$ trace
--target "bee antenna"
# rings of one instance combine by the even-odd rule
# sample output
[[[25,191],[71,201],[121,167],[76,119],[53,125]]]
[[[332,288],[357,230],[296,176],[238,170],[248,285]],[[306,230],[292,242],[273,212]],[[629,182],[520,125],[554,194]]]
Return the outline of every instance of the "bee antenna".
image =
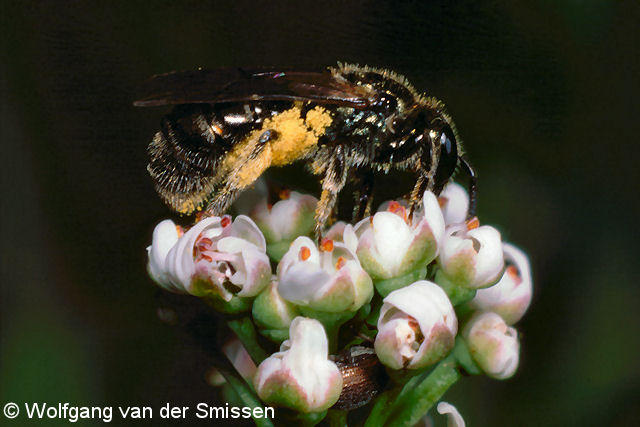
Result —
[[[472,218],[476,215],[477,201],[477,173],[473,167],[470,163],[465,154],[458,156],[464,169],[469,176],[470,179],[469,184],[469,208],[468,212],[467,219]]]

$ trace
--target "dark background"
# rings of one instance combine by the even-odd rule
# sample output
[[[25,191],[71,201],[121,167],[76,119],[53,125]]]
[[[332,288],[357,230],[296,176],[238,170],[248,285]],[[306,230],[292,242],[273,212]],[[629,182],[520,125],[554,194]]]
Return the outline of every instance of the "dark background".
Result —
[[[638,133],[640,57],[637,1],[546,1],[528,2],[402,3],[398,2],[292,3],[287,7],[274,2],[1,2],[0,34],[1,262],[0,402],[48,401],[90,405],[174,405],[215,400],[215,392],[203,381],[207,363],[202,351],[156,318],[156,289],[145,273],[146,252],[154,224],[170,214],[155,194],[146,171],[146,147],[165,109],[133,109],[134,88],[154,73],[202,67],[273,65],[304,67],[332,65],[339,61],[389,67],[407,76],[418,88],[445,101],[466,143],[466,148],[480,175],[479,216],[484,223],[497,224],[506,239],[528,250],[534,267],[535,293],[531,309],[517,327],[522,335],[521,367],[515,377],[502,383],[483,377],[465,378],[444,397],[458,406],[469,426],[562,425],[638,425],[640,404],[638,254]]]

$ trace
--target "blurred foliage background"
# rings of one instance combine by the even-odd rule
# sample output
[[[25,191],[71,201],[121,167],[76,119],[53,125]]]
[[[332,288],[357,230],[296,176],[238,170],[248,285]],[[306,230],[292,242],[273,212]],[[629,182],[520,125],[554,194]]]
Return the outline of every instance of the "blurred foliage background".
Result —
[[[156,195],[146,171],[146,146],[166,110],[132,108],[136,87],[151,74],[200,67],[278,65],[303,68],[331,65],[341,61],[387,67],[406,75],[418,88],[445,101],[465,141],[466,148],[480,175],[480,220],[500,227],[504,238],[528,250],[534,267],[535,295],[531,309],[517,327],[522,335],[521,367],[515,377],[502,383],[483,377],[465,378],[445,396],[461,410],[469,426],[599,425],[640,425],[639,302],[638,225],[638,96],[640,92],[640,12],[637,1],[436,2],[146,2],[4,2],[0,5],[1,267],[0,402],[48,401],[90,405],[185,405],[216,399],[216,392],[206,384],[207,355],[202,348],[156,318],[156,289],[145,273],[146,249],[154,224],[170,214]]]

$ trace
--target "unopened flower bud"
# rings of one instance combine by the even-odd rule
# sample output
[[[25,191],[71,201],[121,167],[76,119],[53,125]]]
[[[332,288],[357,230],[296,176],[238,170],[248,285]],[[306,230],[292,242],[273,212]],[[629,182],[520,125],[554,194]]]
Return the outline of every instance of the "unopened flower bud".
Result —
[[[508,326],[498,314],[489,312],[475,314],[468,322],[463,331],[463,335],[466,341],[470,353],[477,364],[488,376],[498,379],[507,379],[515,373],[519,362],[519,342],[516,329]]]
[[[291,322],[290,333],[290,339],[283,343],[279,352],[275,353],[261,363],[254,378],[254,385],[259,397],[267,404],[286,407],[305,413],[322,411],[332,406],[338,399],[341,393],[343,381],[341,374],[336,364],[328,359],[328,341],[323,326],[318,320],[298,317]]]
[[[500,315],[508,325],[512,325],[521,319],[530,304],[532,296],[532,282],[530,265],[526,254],[516,247],[507,243],[502,244],[506,264],[506,268],[502,277],[497,284],[485,289],[479,289],[469,305],[473,308],[482,311],[491,311]]]
[[[476,289],[491,286],[500,278],[504,268],[504,261],[500,233],[494,228],[490,226],[482,226],[468,230],[464,224],[448,228],[441,249],[438,260],[443,273],[452,283],[458,286]]]
[[[252,315],[255,322],[259,328],[261,333],[276,342],[280,342],[288,338],[289,327],[294,318],[300,314],[295,305],[284,299],[280,295],[278,291],[278,283],[274,275],[270,285],[262,291],[254,301],[252,308]]]
[[[378,322],[378,333],[376,337],[374,346],[377,354],[382,363],[393,369],[416,369],[431,365],[444,357],[453,348],[457,329],[457,320],[455,312],[446,294],[439,286],[426,280],[422,280],[392,292],[384,299]]]
[[[311,233],[315,224],[314,218],[316,205],[318,201],[315,197],[292,191],[283,193],[283,199],[270,206],[264,200],[257,205],[251,213],[251,216],[263,233],[267,244],[267,254],[278,262],[288,249],[291,242],[299,236]]]

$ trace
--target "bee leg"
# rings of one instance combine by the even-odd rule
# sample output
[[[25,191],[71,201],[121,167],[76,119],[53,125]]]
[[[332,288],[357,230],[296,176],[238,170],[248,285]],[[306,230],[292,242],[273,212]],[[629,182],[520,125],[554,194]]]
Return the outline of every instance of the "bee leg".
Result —
[[[217,191],[208,203],[205,213],[206,216],[219,216],[225,213],[236,199],[242,189],[240,188],[233,188],[226,184],[221,190]]]
[[[409,212],[408,219],[411,220],[416,207],[418,206],[421,201],[421,198],[427,188],[428,180],[425,176],[421,174],[418,178],[414,187],[410,195],[409,202]]]
[[[359,190],[355,194],[354,208],[352,217],[354,222],[359,221],[366,216],[370,215],[373,198],[374,178],[374,174],[371,169],[367,169],[357,178],[357,182],[359,185]]]
[[[266,131],[244,142],[244,154],[238,157],[227,173],[228,177],[225,183],[220,187],[215,190],[213,195],[208,204],[205,213],[208,216],[218,216],[224,213],[236,199],[241,191],[250,186],[270,165],[271,160],[270,151],[265,150],[266,144],[271,138],[278,137],[274,131],[266,130]]]
[[[322,181],[322,191],[321,196],[316,208],[315,219],[316,223],[315,230],[315,234],[319,242],[321,239],[321,233],[330,216],[334,209],[338,194],[345,185],[347,168],[342,148],[338,146],[333,154],[331,161],[326,170],[324,178]]]
[[[464,169],[468,174],[470,178],[469,187],[469,207],[467,217],[469,219],[474,217],[476,213],[477,201],[477,173],[472,166],[469,161],[465,154],[458,157],[459,158]]]

